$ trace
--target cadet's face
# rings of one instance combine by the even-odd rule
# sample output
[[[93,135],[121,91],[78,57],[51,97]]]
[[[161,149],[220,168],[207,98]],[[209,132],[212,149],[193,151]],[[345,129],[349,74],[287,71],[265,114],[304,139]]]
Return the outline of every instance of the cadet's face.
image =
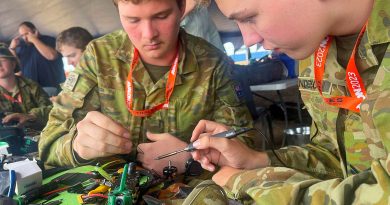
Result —
[[[68,64],[73,66],[75,67],[78,63],[80,59],[81,55],[82,57],[83,52],[81,49],[73,47],[74,46],[65,45],[65,44],[61,46],[61,50],[60,51],[63,57],[66,57]]]
[[[0,79],[4,79],[9,77],[10,75],[14,75],[14,71],[16,64],[16,63],[8,58],[0,57]]]
[[[318,10],[310,8],[312,0],[293,1],[285,0],[278,0],[274,1],[264,0],[216,0],[218,6],[225,16],[236,21],[242,33],[244,39],[244,43],[248,46],[258,43],[260,43],[267,49],[273,50],[277,52],[282,52],[296,59],[302,59],[307,57],[312,54],[319,45],[324,36],[324,30],[321,26],[321,22],[315,12],[318,12]]]
[[[162,1],[158,0],[151,0],[138,4],[134,4],[129,1],[127,2],[119,1],[118,4],[119,13],[121,22],[124,29],[127,33],[131,41],[139,51],[143,60],[150,64],[159,65],[170,65],[174,54],[175,54],[178,37],[180,19],[182,14],[176,0],[166,0]]]

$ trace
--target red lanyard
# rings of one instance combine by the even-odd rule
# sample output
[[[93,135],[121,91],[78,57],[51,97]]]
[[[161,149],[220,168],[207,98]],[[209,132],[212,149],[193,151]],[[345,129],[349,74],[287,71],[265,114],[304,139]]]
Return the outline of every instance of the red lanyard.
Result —
[[[135,47],[134,52],[134,58],[132,62],[126,83],[126,90],[125,94],[127,107],[131,114],[135,116],[142,117],[146,117],[151,115],[155,112],[162,109],[167,109],[169,105],[169,100],[173,91],[178,67],[178,53],[177,51],[176,56],[172,65],[170,69],[166,86],[165,97],[165,102],[162,103],[155,106],[150,109],[140,110],[134,110],[132,109],[133,97],[133,88],[134,90],[133,83],[132,74],[135,67],[138,62],[139,56],[139,52]]]
[[[360,107],[361,103],[366,97],[366,91],[363,83],[359,73],[356,66],[355,58],[355,54],[364,32],[366,28],[367,22],[360,32],[354,47],[347,66],[346,73],[346,83],[351,96],[347,96],[333,97],[327,98],[323,96],[322,91],[322,86],[323,76],[325,68],[326,57],[328,53],[332,40],[330,36],[323,40],[319,48],[315,51],[314,67],[315,79],[316,85],[322,97],[327,104],[347,109],[356,112],[360,112]]]
[[[13,97],[7,94],[3,93],[3,96],[12,103],[15,103],[22,104],[22,98],[20,92],[17,96],[17,99],[16,99]]]

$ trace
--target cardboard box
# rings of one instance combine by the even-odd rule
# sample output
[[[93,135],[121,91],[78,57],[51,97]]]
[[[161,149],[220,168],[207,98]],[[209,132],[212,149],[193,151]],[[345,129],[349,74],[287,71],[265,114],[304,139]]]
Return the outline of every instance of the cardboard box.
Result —
[[[15,170],[16,174],[16,188],[15,193],[19,195],[23,194],[33,189],[35,189],[41,187],[42,183],[42,171],[39,167],[35,161],[31,161],[27,159],[28,160],[20,161],[4,165],[4,169],[13,170]]]

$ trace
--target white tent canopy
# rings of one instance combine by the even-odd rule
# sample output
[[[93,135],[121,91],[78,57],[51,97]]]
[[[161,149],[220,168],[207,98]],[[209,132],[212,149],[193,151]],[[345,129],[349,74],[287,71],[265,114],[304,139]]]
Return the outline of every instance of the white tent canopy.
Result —
[[[64,29],[74,26],[80,26],[85,28],[88,30],[95,36],[101,35],[117,29],[121,27],[117,11],[111,0],[106,0],[23,0],[0,0],[0,14],[1,18],[0,25],[0,40],[9,42],[12,38],[12,37],[17,35],[17,28],[20,23],[24,21],[30,21],[35,24],[40,33],[51,36],[55,36]]]

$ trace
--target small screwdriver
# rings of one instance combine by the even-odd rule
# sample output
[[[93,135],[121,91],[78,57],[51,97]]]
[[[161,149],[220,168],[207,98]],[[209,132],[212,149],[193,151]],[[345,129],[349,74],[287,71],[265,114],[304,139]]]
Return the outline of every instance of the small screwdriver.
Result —
[[[237,129],[233,129],[229,130],[216,134],[209,136],[212,137],[226,138],[229,139],[234,138],[241,134],[249,131],[253,129],[254,128],[239,128]],[[197,149],[193,146],[193,142],[183,149],[179,150],[166,154],[156,157],[155,160],[158,160],[175,155],[182,152],[191,152],[196,150]]]

